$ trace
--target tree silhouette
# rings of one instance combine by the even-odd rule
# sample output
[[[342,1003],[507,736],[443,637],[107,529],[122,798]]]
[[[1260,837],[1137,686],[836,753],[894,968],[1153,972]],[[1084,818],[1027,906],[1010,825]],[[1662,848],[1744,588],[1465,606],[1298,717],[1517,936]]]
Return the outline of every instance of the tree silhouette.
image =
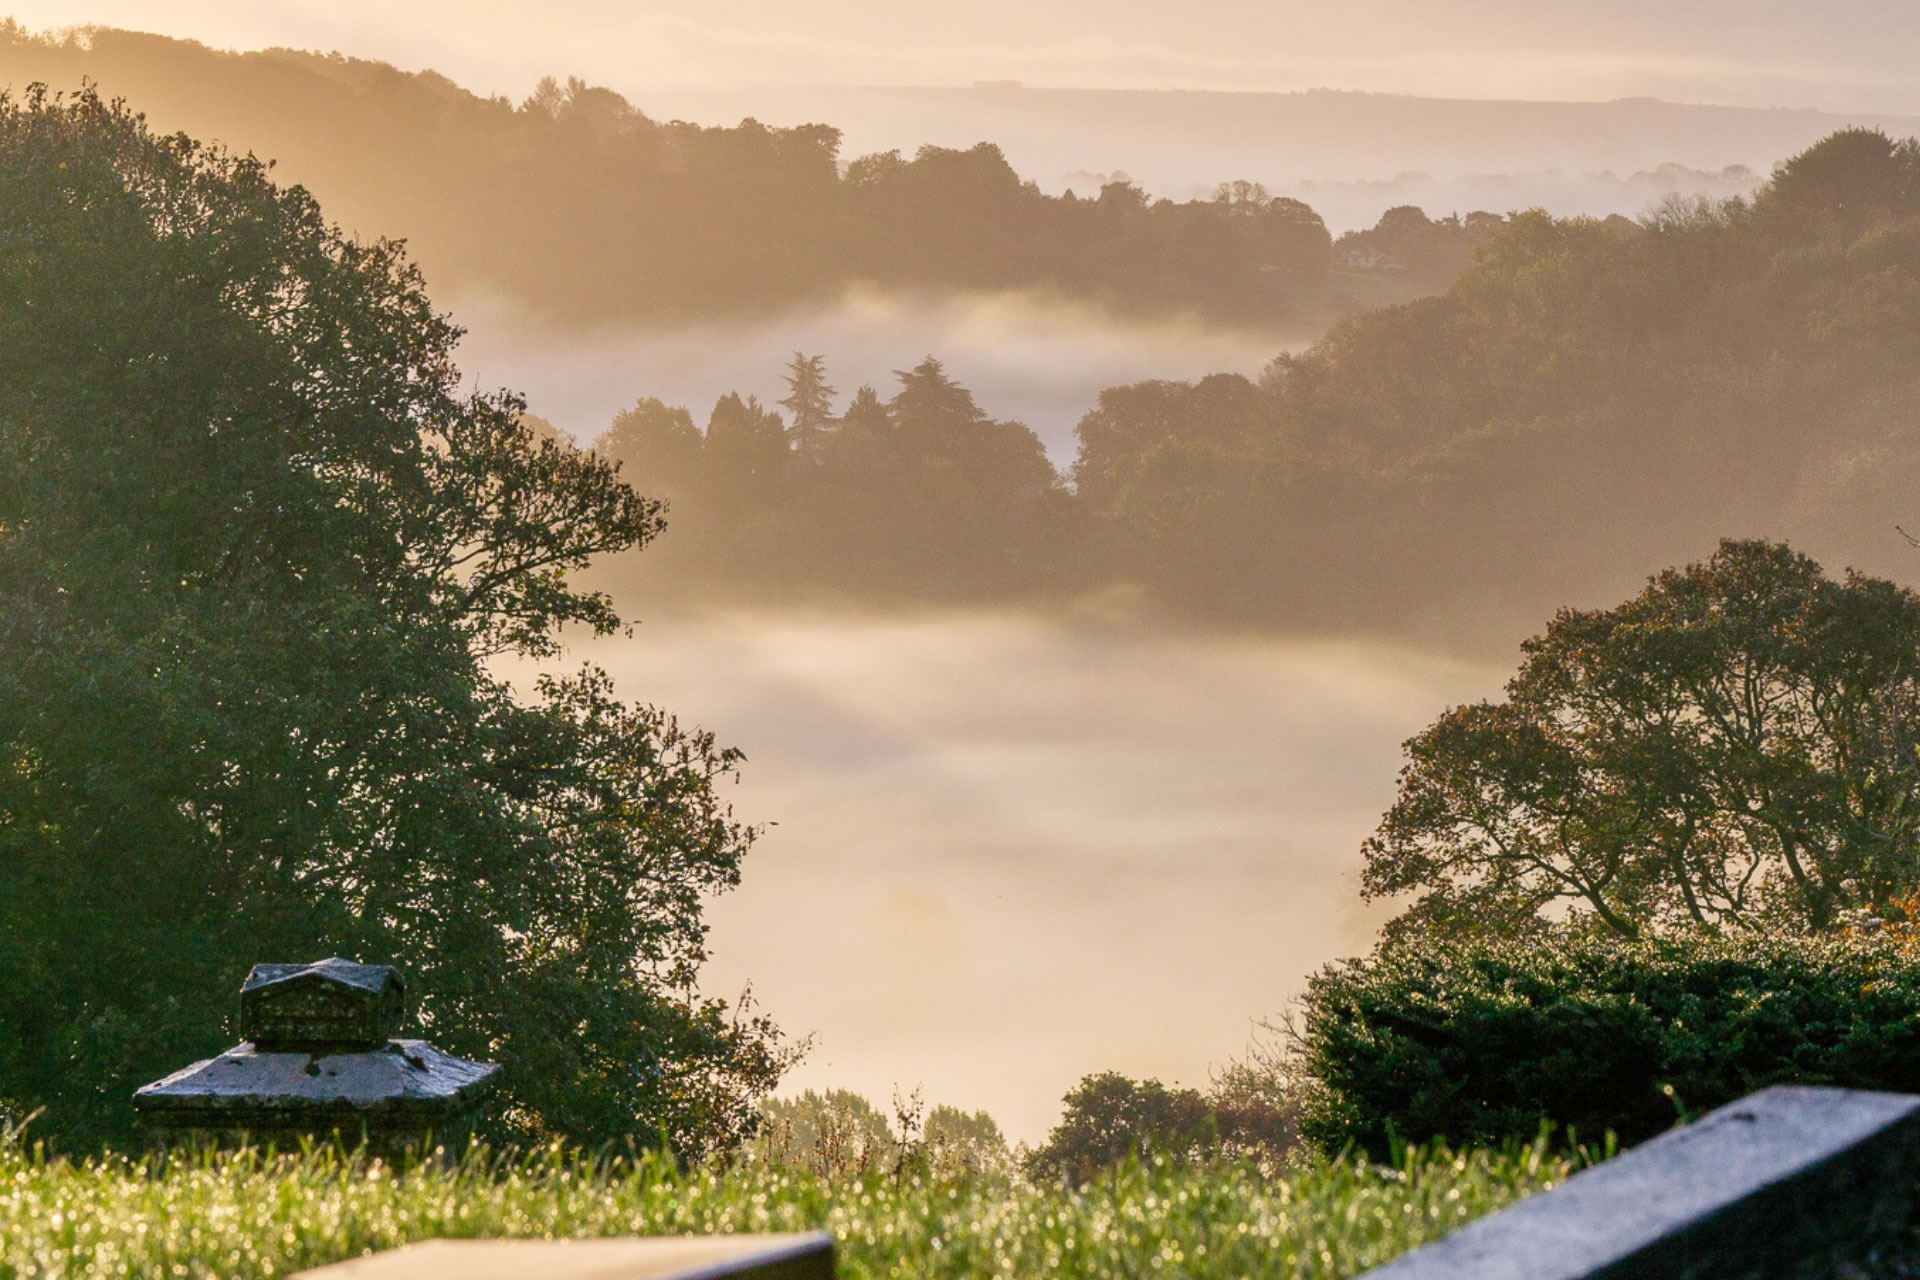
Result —
[[[1409,742],[1397,800],[1365,847],[1367,895],[1422,895],[1391,928],[1400,933],[1537,933],[1553,912],[1630,939],[1662,926],[1827,928],[1846,909],[1883,906],[1920,888],[1920,781],[1914,726],[1920,715],[1920,597],[1887,581],[1852,574],[1833,582],[1809,559],[1775,543],[1724,541],[1710,561],[1659,573],[1640,595],[1609,611],[1563,611],[1531,641],[1505,701],[1457,707]]]
[[[795,454],[809,465],[818,465],[826,450],[828,437],[833,430],[832,401],[838,390],[827,382],[824,355],[809,356],[796,351],[788,365],[785,380],[790,393],[778,402],[790,415],[788,431]]]

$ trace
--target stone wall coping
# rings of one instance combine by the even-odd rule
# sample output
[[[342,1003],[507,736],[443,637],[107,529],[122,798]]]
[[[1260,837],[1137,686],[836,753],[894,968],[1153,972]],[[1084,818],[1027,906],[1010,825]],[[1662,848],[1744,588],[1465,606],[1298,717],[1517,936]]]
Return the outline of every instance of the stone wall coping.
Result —
[[[833,1237],[824,1232],[561,1240],[432,1240],[300,1273],[288,1280],[533,1280],[728,1280],[834,1280]]]
[[[1911,1231],[1920,1219],[1920,1096],[1801,1086],[1778,1086],[1746,1097],[1571,1177],[1561,1185],[1461,1228],[1443,1239],[1366,1273],[1364,1280],[1609,1280],[1622,1277],[1741,1278],[1831,1273],[1830,1262],[1854,1258],[1884,1242],[1912,1247]]]

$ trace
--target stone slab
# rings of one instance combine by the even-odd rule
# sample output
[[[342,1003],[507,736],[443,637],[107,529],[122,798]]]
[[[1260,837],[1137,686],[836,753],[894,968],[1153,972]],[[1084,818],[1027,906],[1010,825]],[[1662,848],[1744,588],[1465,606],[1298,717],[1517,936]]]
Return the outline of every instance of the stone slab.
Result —
[[[134,1092],[134,1104],[144,1119],[185,1114],[214,1117],[268,1109],[279,1115],[444,1114],[490,1089],[500,1072],[499,1066],[452,1056],[421,1040],[394,1040],[378,1050],[347,1052],[270,1052],[244,1042],[218,1057],[198,1062]]]
[[[300,1273],[289,1280],[726,1280],[834,1280],[833,1243],[829,1232],[779,1234],[659,1237],[550,1241],[433,1240]]]
[[[1783,1085],[1761,1091],[1573,1176],[1567,1182],[1367,1273],[1364,1280],[1614,1280],[1629,1277],[1661,1277],[1665,1280],[1726,1280],[1828,1273],[1835,1260],[1856,1257],[1878,1240],[1896,1240],[1914,1225],[1920,1206],[1920,1096]]]

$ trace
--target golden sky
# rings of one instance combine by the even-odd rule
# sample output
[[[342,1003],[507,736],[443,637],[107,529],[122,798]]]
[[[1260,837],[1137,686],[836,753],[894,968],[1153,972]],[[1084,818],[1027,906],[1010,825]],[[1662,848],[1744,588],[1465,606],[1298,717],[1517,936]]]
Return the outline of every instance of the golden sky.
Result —
[[[1155,0],[982,0],[943,6],[885,0],[523,0],[327,0],[16,0],[2,11],[35,28],[97,23],[196,38],[220,47],[290,46],[336,50],[442,71],[475,90],[522,96],[541,73],[578,74],[630,94],[648,89],[806,84],[965,84],[985,78],[1078,87],[1289,89],[1327,87],[1468,97],[1595,99],[1640,95],[1745,105],[1920,113],[1920,25],[1908,0],[1556,0]]]

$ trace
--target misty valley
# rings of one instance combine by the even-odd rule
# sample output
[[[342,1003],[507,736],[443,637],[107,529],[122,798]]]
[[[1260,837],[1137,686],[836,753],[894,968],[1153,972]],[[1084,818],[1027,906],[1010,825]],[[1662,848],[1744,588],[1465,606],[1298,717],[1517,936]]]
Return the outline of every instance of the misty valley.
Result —
[[[1652,102],[1474,102],[1360,93],[857,85],[616,89],[552,74],[512,97],[350,51],[237,50],[101,25],[41,31],[0,16],[0,1275],[278,1276],[440,1237],[569,1239],[827,1231],[844,1276],[1360,1275],[1773,1085],[1920,1096],[1920,426],[1920,149],[1906,116]],[[377,1103],[331,1083],[348,1057],[396,1072],[428,1050],[477,1071],[457,1110]],[[1850,1237],[1841,1274],[1900,1274],[1920,1252],[1920,1186]],[[293,1081],[279,1094],[224,1084],[169,1130],[151,1098],[250,1063]],[[302,1041],[254,1012],[273,984],[311,1033]],[[378,997],[378,1034],[337,1032]]]
[[[1363,947],[1383,913],[1360,902],[1352,853],[1390,800],[1397,745],[1439,706],[1497,692],[1501,669],[1389,647],[1159,630],[1094,614],[1066,618],[972,610],[877,615],[839,609],[649,616],[635,635],[592,651],[618,677],[702,724],[725,724],[750,763],[740,805],[754,821],[772,819],[754,876],[712,905],[712,989],[752,987],[763,1004],[820,1033],[818,1048],[789,1076],[789,1089],[850,1089],[884,1104],[897,1085],[992,1115],[1010,1139],[1037,1143],[1057,1119],[1056,1099],[1098,1059],[1146,1076],[1186,1081],[1242,1055],[1276,973],[1309,973],[1324,957]]]

